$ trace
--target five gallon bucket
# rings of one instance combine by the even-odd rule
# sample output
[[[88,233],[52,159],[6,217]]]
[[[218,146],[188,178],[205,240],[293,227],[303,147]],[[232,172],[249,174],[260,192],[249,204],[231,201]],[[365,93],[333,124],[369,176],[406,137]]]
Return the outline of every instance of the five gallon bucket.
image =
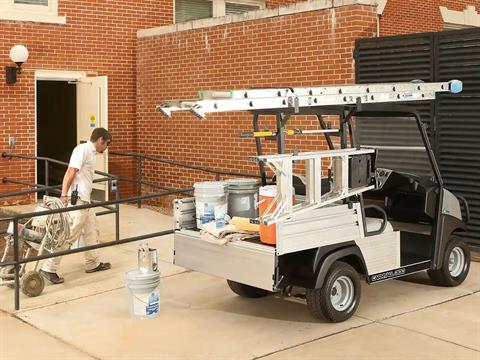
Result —
[[[202,229],[202,225],[220,218],[224,218],[227,213],[228,200],[227,189],[227,182],[213,181],[211,182],[198,182],[194,184],[194,192],[196,207],[197,228]]]
[[[264,215],[266,211],[269,207],[269,214],[273,213],[277,206],[275,202],[275,198],[277,194],[277,185],[269,185],[260,188],[259,191],[259,213],[260,217]],[[272,245],[276,244],[276,224],[266,225],[261,222],[259,231],[260,233],[260,241],[266,244]],[[291,201],[295,204],[295,196],[294,194]],[[269,206],[273,203],[273,206]]]
[[[277,192],[277,187],[274,185],[270,185],[268,186],[264,186],[259,189],[260,200],[259,205],[259,215],[262,216],[264,215],[266,211],[275,200]],[[272,245],[276,244],[276,224],[266,225],[262,223],[260,226],[260,241],[264,243]],[[276,204],[274,204],[270,209],[269,213],[272,213],[276,208]]]
[[[129,295],[129,308],[131,316],[137,319],[149,319],[158,316],[160,309],[160,272],[149,271],[143,274],[140,270],[136,269],[126,272],[126,285]]]
[[[258,189],[259,185],[258,180],[252,179],[231,179],[227,180],[228,188],[228,214],[233,218],[234,216],[248,218],[258,218],[258,213],[256,205],[258,199]]]

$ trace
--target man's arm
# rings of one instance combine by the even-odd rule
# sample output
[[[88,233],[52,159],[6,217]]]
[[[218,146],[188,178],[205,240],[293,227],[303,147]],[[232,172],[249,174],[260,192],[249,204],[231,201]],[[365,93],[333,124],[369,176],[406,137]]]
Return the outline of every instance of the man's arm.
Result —
[[[68,167],[68,168],[64,176],[62,184],[61,200],[65,205],[69,202],[67,197],[68,191],[71,186],[76,175],[79,170],[79,169],[71,167]]]

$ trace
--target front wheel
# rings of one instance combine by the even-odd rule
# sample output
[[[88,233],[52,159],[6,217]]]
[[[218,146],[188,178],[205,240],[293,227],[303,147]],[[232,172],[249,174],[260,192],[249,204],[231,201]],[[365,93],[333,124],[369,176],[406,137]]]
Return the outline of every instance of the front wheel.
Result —
[[[337,260],[331,267],[326,277],[322,288],[318,289],[307,289],[306,293],[307,307],[314,316],[318,318],[323,318],[331,322],[341,322],[350,318],[355,312],[359,304],[361,295],[361,288],[360,279],[358,274],[353,267],[346,263]]]
[[[460,285],[466,278],[468,274],[470,266],[470,250],[467,244],[458,237],[453,236],[447,247],[443,256],[443,261],[441,269],[432,270],[428,270],[428,274],[433,283],[437,285],[451,287]]]

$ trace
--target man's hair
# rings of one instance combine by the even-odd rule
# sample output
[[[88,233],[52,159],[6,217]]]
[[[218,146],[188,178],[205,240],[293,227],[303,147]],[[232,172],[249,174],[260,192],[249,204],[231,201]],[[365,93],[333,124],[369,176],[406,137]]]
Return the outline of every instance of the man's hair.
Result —
[[[92,133],[90,139],[90,141],[94,142],[101,138],[105,141],[111,141],[112,139],[112,137],[110,133],[104,128],[95,128]]]

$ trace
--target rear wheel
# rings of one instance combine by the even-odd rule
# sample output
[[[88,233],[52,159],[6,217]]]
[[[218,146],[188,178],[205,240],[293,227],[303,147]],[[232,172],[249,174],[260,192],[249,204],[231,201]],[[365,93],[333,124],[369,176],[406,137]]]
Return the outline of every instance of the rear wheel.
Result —
[[[446,286],[451,287],[460,285],[466,278],[468,274],[470,266],[470,250],[467,244],[460,238],[456,236],[452,236],[451,240],[447,246],[445,253],[444,253],[442,266],[440,269],[432,270],[428,270],[428,274],[433,283],[440,286]]]
[[[262,289],[254,287],[244,284],[236,282],[231,280],[227,280],[227,283],[231,290],[236,294],[243,297],[250,298],[258,298],[267,296],[272,294],[272,292]]]
[[[322,288],[318,289],[307,289],[306,293],[307,305],[309,310],[315,317],[325,319],[331,322],[341,322],[350,318],[355,312],[360,301],[361,293],[361,288],[359,276],[353,267],[346,263],[337,260],[331,267],[324,281]]]

